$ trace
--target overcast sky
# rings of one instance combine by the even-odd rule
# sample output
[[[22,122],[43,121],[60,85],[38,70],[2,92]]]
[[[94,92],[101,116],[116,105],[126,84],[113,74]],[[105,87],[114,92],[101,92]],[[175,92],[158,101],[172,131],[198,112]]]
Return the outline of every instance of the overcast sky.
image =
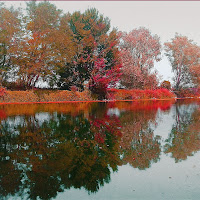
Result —
[[[71,12],[79,10],[83,12],[83,11],[88,8],[94,7],[98,9],[100,13],[105,16],[110,18],[112,27],[117,27],[119,31],[124,31],[128,32],[135,28],[142,26],[148,28],[153,34],[157,34],[160,38],[162,44],[167,41],[174,37],[176,32],[182,35],[187,36],[199,45],[200,45],[200,28],[199,24],[200,14],[200,1],[95,1],[50,1],[57,6],[57,8],[61,9],[65,12]],[[172,75],[171,68],[170,64],[165,56],[164,56],[162,61],[156,64],[156,67],[165,80],[171,80]],[[13,4],[14,6],[21,7],[25,8],[25,1],[10,1],[4,3],[7,5]]]

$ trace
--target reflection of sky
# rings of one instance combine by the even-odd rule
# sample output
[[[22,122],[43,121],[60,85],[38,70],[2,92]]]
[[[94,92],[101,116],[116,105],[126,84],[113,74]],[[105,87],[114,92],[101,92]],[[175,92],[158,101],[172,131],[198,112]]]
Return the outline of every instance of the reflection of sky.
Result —
[[[162,140],[162,144],[164,144],[164,142],[168,137],[168,136],[171,131],[172,127],[175,122],[175,120],[173,116],[174,116],[175,108],[173,105],[169,111],[165,112],[158,110],[158,122],[157,126],[154,131],[154,135],[158,135],[161,136]]]
[[[120,110],[117,108],[109,108],[107,112],[107,115],[111,116],[115,115],[119,117],[120,115]]]
[[[170,200],[199,200],[200,192],[200,152],[197,152],[194,157],[190,157],[185,161],[179,163],[175,163],[173,159],[166,155],[162,155],[160,162],[152,164],[152,167],[146,170],[141,170],[135,169],[128,165],[119,167],[118,173],[111,174],[111,181],[109,184],[105,184],[96,194],[87,195],[89,194],[84,190],[78,190],[72,189],[63,193],[58,193],[57,199],[62,200],[68,199],[73,200],[81,199],[82,200],[137,200],[163,200],[161,199]]]

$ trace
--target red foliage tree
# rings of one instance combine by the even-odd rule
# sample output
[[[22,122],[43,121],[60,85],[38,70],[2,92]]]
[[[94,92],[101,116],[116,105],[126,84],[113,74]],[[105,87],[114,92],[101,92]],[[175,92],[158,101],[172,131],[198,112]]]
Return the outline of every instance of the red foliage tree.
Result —
[[[98,99],[104,99],[106,98],[107,90],[108,86],[110,85],[114,86],[119,79],[120,75],[120,69],[121,65],[117,65],[111,68],[108,68],[108,67],[105,62],[106,62],[102,57],[95,62],[94,68],[92,72],[91,78],[89,82],[89,88],[92,93],[97,95]]]
[[[145,89],[149,88],[153,88],[158,85],[157,77],[157,73],[151,71],[154,66],[154,61],[160,61],[160,54],[161,46],[157,35],[152,35],[148,29],[145,28],[133,29],[130,33],[123,33],[121,38],[122,40],[121,45],[120,43],[122,61],[123,65],[122,70],[122,76],[121,81],[123,85],[130,89],[133,88]]]
[[[172,66],[172,70],[174,71],[174,79],[175,89],[178,90],[187,86],[191,86],[193,82],[194,83],[199,81],[198,77],[200,65],[200,47],[196,45],[193,41],[184,36],[177,35],[169,42],[165,43],[165,46],[166,54]]]

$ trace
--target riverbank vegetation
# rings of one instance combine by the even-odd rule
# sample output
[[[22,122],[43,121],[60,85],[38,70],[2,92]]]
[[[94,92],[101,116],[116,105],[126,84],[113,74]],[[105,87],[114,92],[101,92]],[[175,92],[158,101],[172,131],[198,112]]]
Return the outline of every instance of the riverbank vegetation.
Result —
[[[200,68],[200,48],[195,42],[190,40],[185,36],[177,35],[169,42],[167,42],[162,46],[158,35],[152,33],[144,27],[134,29],[128,33],[119,31],[115,28],[111,29],[111,23],[109,19],[98,12],[95,8],[91,8],[82,13],[78,11],[71,13],[65,13],[57,8],[53,3],[32,1],[27,3],[26,11],[22,11],[21,9],[7,8],[4,4],[0,4],[0,102],[39,102],[62,101],[115,100],[148,99],[160,99],[178,97],[200,97],[199,86],[200,82],[199,78]],[[167,79],[161,83],[159,75],[155,68],[154,64],[161,60],[161,54],[163,47],[172,67],[174,74],[174,80],[172,84]]]

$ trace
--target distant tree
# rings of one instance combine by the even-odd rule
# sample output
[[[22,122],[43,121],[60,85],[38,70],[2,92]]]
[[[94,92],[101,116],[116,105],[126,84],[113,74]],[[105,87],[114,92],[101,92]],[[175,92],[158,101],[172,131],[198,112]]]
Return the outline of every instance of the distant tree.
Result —
[[[200,48],[193,41],[188,39],[186,36],[177,35],[169,42],[165,43],[165,46],[166,54],[172,66],[172,69],[174,73],[174,81],[175,89],[178,90],[194,83],[195,83],[194,79],[198,80],[198,76],[195,76],[195,71],[198,72],[198,67],[200,63]]]
[[[161,88],[165,88],[169,90],[171,89],[171,83],[168,81],[164,80],[161,84],[160,86]]]
[[[157,77],[157,73],[151,71],[154,66],[154,62],[160,60],[160,55],[161,47],[158,35],[153,35],[148,29],[144,28],[140,28],[138,29],[134,29],[129,33],[122,33],[121,41],[120,45],[122,61],[123,65],[122,70],[122,74],[121,83],[128,88],[137,88],[141,89],[150,88],[157,86],[158,82]]]

